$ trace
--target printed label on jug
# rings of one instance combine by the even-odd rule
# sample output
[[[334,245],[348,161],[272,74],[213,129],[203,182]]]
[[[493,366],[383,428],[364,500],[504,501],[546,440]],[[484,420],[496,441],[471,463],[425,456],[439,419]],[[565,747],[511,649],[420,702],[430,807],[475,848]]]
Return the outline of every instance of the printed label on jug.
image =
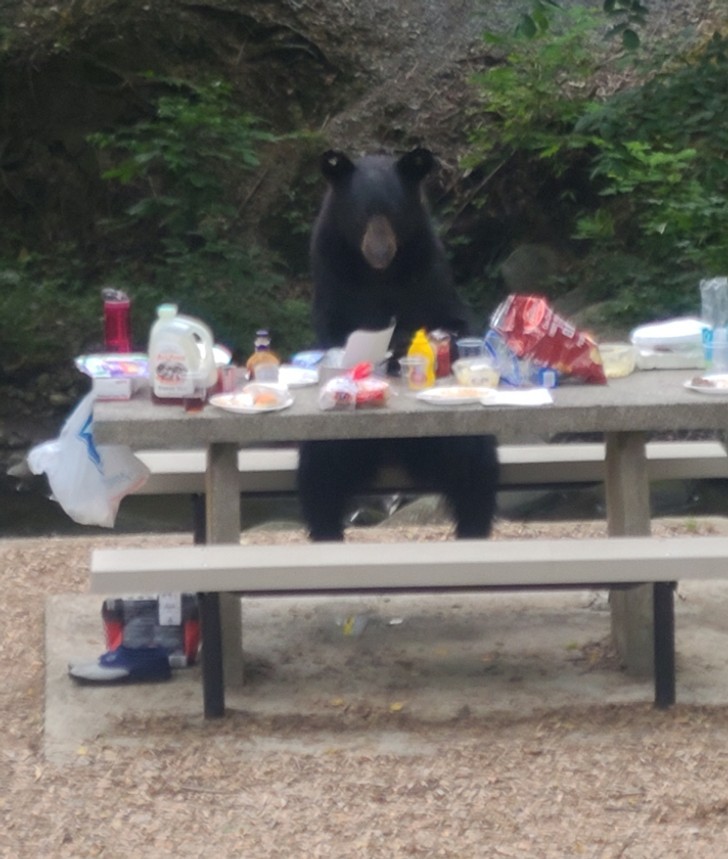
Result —
[[[191,396],[194,391],[194,384],[195,380],[189,369],[185,354],[173,343],[163,343],[156,351],[153,370],[154,376],[154,392],[157,397],[178,397]]]

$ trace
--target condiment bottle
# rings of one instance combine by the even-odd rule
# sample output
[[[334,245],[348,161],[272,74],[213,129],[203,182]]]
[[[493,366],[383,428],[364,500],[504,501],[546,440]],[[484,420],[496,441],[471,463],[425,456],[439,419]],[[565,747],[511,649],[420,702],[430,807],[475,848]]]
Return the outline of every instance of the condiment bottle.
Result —
[[[428,387],[435,384],[435,355],[424,328],[416,331],[408,350],[407,357],[413,357],[420,356],[426,358],[425,379],[425,383]]]
[[[435,355],[435,373],[437,378],[443,378],[451,375],[451,364],[450,347],[451,339],[449,334],[441,329],[438,329],[429,333],[429,339]]]
[[[266,329],[257,330],[253,352],[246,363],[246,367],[250,378],[260,382],[277,382],[280,363],[279,359],[270,347],[270,336]]]

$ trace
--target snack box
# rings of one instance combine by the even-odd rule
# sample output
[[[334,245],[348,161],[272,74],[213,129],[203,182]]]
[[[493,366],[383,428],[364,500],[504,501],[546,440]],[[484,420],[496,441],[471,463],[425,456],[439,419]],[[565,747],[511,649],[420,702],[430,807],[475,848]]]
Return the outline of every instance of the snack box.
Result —
[[[93,389],[97,399],[108,400],[123,400],[130,399],[132,394],[148,383],[148,359],[145,353],[101,353],[80,356],[75,359],[75,365],[82,372],[93,379]]]

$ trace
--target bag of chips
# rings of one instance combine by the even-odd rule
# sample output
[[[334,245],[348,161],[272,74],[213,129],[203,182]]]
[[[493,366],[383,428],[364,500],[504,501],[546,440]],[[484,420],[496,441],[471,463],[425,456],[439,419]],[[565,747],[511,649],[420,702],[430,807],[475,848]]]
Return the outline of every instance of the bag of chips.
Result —
[[[504,339],[507,345],[519,358],[528,359],[541,366],[555,369],[561,376],[569,376],[591,383],[606,384],[607,380],[597,344],[591,337],[555,313],[543,296],[511,294],[496,309],[491,320],[491,325]]]

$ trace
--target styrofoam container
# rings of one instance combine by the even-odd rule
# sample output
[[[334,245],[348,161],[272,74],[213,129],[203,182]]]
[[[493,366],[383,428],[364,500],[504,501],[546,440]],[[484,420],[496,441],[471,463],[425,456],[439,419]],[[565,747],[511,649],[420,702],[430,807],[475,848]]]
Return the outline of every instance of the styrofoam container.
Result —
[[[704,321],[696,318],[678,318],[641,326],[633,330],[630,336],[631,341],[639,350],[654,351],[692,351],[698,348],[702,348],[703,330],[708,327]]]
[[[636,368],[640,370],[669,369],[705,369],[705,361],[704,352],[702,347],[675,351],[638,350],[636,361]]]

